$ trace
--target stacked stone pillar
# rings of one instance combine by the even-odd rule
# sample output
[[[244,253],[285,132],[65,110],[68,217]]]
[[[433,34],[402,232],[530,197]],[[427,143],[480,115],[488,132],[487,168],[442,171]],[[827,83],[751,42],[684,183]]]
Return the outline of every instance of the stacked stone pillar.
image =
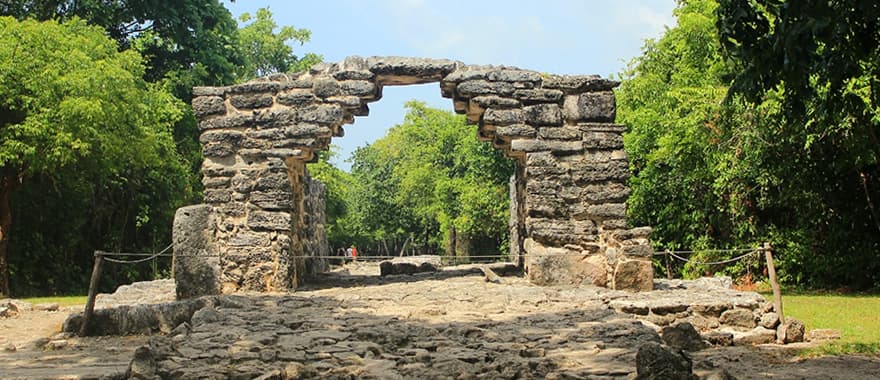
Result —
[[[625,219],[628,169],[622,138],[623,127],[613,124],[615,109],[612,81],[593,76],[559,76],[500,66],[470,66],[456,61],[390,57],[350,57],[337,64],[320,64],[305,73],[279,74],[231,87],[194,88],[193,106],[198,118],[205,161],[202,168],[207,209],[204,250],[220,260],[201,262],[212,267],[206,272],[219,273],[216,286],[201,287],[227,292],[242,290],[292,290],[303,275],[323,269],[323,262],[307,257],[327,254],[326,237],[323,233],[322,187],[308,178],[306,166],[319,150],[328,149],[331,137],[342,137],[342,126],[368,114],[368,103],[380,99],[383,86],[439,82],[442,96],[452,99],[455,111],[466,114],[469,122],[479,124],[479,138],[489,142],[517,162],[516,176],[511,180],[511,255],[524,266],[531,281],[540,284],[591,284],[622,289],[643,290],[651,288],[649,228],[628,229]],[[196,262],[176,268],[182,279]],[[189,252],[176,251],[183,258]]]

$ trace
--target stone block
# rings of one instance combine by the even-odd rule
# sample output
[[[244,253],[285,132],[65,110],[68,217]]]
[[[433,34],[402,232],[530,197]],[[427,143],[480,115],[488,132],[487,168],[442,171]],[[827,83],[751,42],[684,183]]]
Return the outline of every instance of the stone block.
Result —
[[[245,94],[241,95],[235,95],[230,97],[229,99],[232,106],[238,109],[251,109],[267,107],[271,106],[273,102],[273,98],[271,94]]]
[[[543,151],[566,154],[571,154],[583,151],[583,144],[579,141],[567,141],[545,140],[523,139],[515,139],[511,141],[511,150],[531,153]]]
[[[486,110],[483,116],[483,123],[489,125],[502,126],[500,125],[522,124],[525,120],[525,115],[521,109],[493,109],[491,108]]]
[[[321,78],[313,81],[313,88],[312,90],[315,96],[322,98],[326,98],[332,96],[340,95],[342,92],[339,83],[335,80],[327,78]]]
[[[518,89],[513,92],[513,97],[525,104],[550,103],[556,103],[561,101],[564,95],[561,90],[551,89]]]
[[[343,94],[369,99],[373,99],[377,97],[378,93],[378,88],[373,82],[362,80],[346,80],[338,83]]]
[[[757,325],[754,314],[751,310],[740,308],[733,308],[722,313],[719,319],[719,322],[724,325],[750,329],[755,328]]]
[[[254,119],[252,115],[238,114],[237,113],[226,116],[216,117],[208,119],[204,119],[199,122],[199,129],[203,131],[214,129],[223,129],[240,128],[252,123]]]
[[[618,81],[611,80],[602,78],[597,75],[549,75],[543,79],[542,86],[544,88],[561,90],[567,94],[579,94],[585,92],[610,91],[619,85]]]
[[[198,86],[193,88],[192,93],[194,99],[198,97],[207,96],[214,96],[223,97],[226,92],[226,87],[208,87]]]
[[[484,80],[468,80],[457,85],[456,90],[459,95],[466,97],[473,97],[491,95],[509,96],[513,94],[516,88],[510,83],[506,82],[491,82]]]
[[[592,204],[607,203],[622,203],[627,199],[631,192],[630,188],[624,184],[619,182],[610,182],[608,183],[587,185],[584,189],[584,199]]]
[[[626,215],[626,203],[610,203],[608,204],[592,205],[587,208],[587,214],[599,218],[624,218]]]
[[[179,208],[176,212],[173,223],[174,263],[175,270],[174,274],[177,298],[184,299],[216,294],[220,294],[220,275],[221,271],[219,257],[214,257],[214,247],[213,234],[211,228],[213,224],[211,214],[212,206],[205,204]]]
[[[231,200],[231,191],[224,189],[209,189],[204,191],[203,198],[206,203],[211,204],[218,204],[228,202]]]
[[[515,99],[505,98],[493,95],[486,96],[478,96],[470,99],[470,104],[474,104],[482,109],[493,108],[497,109],[518,108],[522,106],[521,102]]]
[[[495,130],[496,136],[506,140],[510,140],[516,138],[535,138],[538,133],[536,129],[526,124],[514,124],[510,125],[505,125],[497,126]]]
[[[292,194],[288,191],[257,191],[250,193],[250,203],[259,207],[264,210],[289,210],[293,208],[293,203]]]
[[[229,130],[218,131],[207,131],[201,134],[199,138],[199,142],[203,144],[211,143],[215,143],[238,144],[243,137],[243,133],[236,131],[227,131]]]
[[[256,81],[252,81],[247,83],[231,86],[227,88],[227,93],[233,94],[254,93],[276,93],[280,89],[280,85],[278,82]]]
[[[226,114],[227,111],[224,99],[218,96],[200,96],[194,98],[192,101],[192,106],[196,117],[202,118],[211,115],[221,115]]]
[[[533,126],[554,126],[562,124],[562,113],[559,106],[556,104],[537,104],[539,105],[527,106],[523,108],[526,117],[526,121]]]
[[[665,344],[671,347],[688,351],[698,351],[706,348],[706,344],[703,341],[702,337],[693,325],[687,322],[684,322],[664,327],[661,332],[661,337]]]
[[[297,118],[299,122],[313,123],[325,125],[334,125],[342,123],[343,116],[343,112],[341,107],[337,105],[314,105],[301,109]]]
[[[587,122],[591,121],[606,122],[613,122],[616,116],[616,108],[614,94],[610,92],[603,92],[599,93],[589,93],[578,95],[565,96],[563,111],[564,119],[570,122]]]
[[[612,288],[617,290],[640,291],[649,291],[653,289],[653,269],[651,260],[629,260],[627,261],[619,261],[615,268],[612,279]]]
[[[506,69],[499,70],[488,71],[487,79],[491,81],[518,82],[538,82],[542,79],[540,73],[533,71]]]
[[[282,127],[294,124],[297,117],[297,112],[293,109],[286,107],[276,107],[268,110],[258,111],[253,111],[253,123],[257,126],[267,128],[278,127]]]
[[[588,149],[624,149],[623,135],[611,132],[585,132],[583,135],[583,139],[584,147]]]
[[[803,342],[805,335],[805,326],[803,322],[794,318],[789,317],[776,328],[776,340],[778,343],[785,344]]]
[[[553,140],[580,140],[582,133],[579,129],[564,126],[562,127],[552,127],[546,126],[540,128],[538,136],[542,139]]]
[[[255,230],[266,230],[287,231],[291,230],[291,216],[288,212],[266,211],[253,211],[248,215],[247,224],[248,227]]]
[[[597,163],[590,165],[586,165],[572,169],[572,176],[576,183],[581,184],[586,184],[598,182],[613,181],[625,182],[629,177],[628,163],[624,161],[612,161],[604,163]]]
[[[384,85],[404,85],[435,82],[439,81],[444,77],[457,69],[461,65],[454,61],[442,59],[407,58],[405,57],[370,57],[366,59],[365,64],[369,71],[376,74],[378,83]]]
[[[310,89],[295,89],[280,93],[275,97],[278,104],[288,106],[302,107],[314,103],[318,99]]]

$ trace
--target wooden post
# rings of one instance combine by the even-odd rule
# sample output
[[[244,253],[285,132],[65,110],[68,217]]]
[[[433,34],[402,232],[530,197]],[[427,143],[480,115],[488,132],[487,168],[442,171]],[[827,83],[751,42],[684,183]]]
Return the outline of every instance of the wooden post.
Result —
[[[774,307],[781,323],[785,322],[782,305],[781,291],[777,279],[772,252],[772,248],[770,242],[763,243],[763,250],[765,254],[769,278],[770,284],[772,288],[774,296]]]
[[[669,250],[664,251],[666,270],[667,274],[667,278],[668,280],[672,280],[672,276]]]
[[[88,326],[93,314],[97,292],[98,283],[100,276],[101,267],[103,259],[104,252],[100,251],[94,251],[95,260],[89,286],[89,292],[83,316],[82,324],[79,333],[80,336],[86,336],[88,330]]]

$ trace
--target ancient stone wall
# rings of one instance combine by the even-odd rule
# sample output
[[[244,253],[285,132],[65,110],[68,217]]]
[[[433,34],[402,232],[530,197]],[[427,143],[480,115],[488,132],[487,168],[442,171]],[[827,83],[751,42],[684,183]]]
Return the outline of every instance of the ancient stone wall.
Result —
[[[221,291],[291,289],[306,269],[320,270],[302,257],[324,253],[323,222],[313,216],[320,203],[305,201],[309,190],[305,167],[317,151],[327,149],[331,138],[343,136],[343,124],[354,123],[354,117],[368,115],[368,103],[381,99],[383,86],[439,82],[442,97],[451,98],[456,112],[466,114],[468,121],[479,125],[479,138],[489,142],[516,161],[516,175],[512,182],[512,253],[523,262],[530,280],[539,284],[588,283],[622,289],[642,290],[651,288],[649,228],[628,229],[625,220],[628,166],[622,140],[623,126],[614,124],[615,108],[613,89],[618,83],[595,76],[560,76],[501,66],[473,66],[454,61],[392,57],[350,57],[339,63],[317,65],[308,72],[276,75],[232,87],[195,87],[193,105],[198,118],[205,159],[203,166],[206,203],[211,206],[210,242],[221,258]]]

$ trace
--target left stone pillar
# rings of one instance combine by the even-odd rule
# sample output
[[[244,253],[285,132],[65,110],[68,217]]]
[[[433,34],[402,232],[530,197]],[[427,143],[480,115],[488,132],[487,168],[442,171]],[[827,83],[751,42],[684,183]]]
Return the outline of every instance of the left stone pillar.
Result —
[[[178,280],[178,295],[186,296],[243,291],[286,291],[294,289],[306,267],[304,260],[304,244],[308,244],[309,234],[303,232],[303,208],[309,206],[302,189],[311,183],[305,172],[305,162],[312,158],[311,148],[315,143],[314,137],[298,138],[304,128],[312,133],[312,126],[297,125],[297,109],[275,103],[275,98],[281,88],[281,83],[267,80],[228,87],[194,89],[193,108],[199,121],[200,137],[204,159],[202,167],[205,205],[195,206],[207,213],[204,223],[205,250],[211,254],[191,258],[188,264],[174,270],[176,279],[195,275],[190,269],[199,267],[194,261],[209,267],[216,276],[199,288]],[[176,250],[175,254],[181,256],[198,256],[188,252]]]

